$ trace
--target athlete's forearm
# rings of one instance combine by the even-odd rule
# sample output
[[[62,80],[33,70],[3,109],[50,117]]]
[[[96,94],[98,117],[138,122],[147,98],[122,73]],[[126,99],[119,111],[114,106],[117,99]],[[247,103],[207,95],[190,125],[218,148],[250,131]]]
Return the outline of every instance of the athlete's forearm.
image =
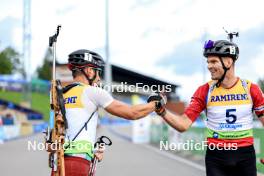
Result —
[[[138,105],[134,105],[131,107],[132,111],[134,114],[132,118],[134,120],[136,120],[144,117],[147,116],[147,115],[155,110],[155,104],[154,102],[150,102],[150,103]]]
[[[130,120],[136,120],[144,117],[155,110],[155,104],[156,103],[152,102],[146,104],[136,105],[131,106],[120,101],[114,100],[109,106],[105,108],[107,112],[111,113],[113,115],[124,118]]]
[[[180,132],[184,132],[185,131],[191,126],[192,122],[185,114],[183,115],[179,115],[173,114],[167,110],[165,111],[167,111],[165,115],[164,114],[163,118],[169,125],[175,129]]]

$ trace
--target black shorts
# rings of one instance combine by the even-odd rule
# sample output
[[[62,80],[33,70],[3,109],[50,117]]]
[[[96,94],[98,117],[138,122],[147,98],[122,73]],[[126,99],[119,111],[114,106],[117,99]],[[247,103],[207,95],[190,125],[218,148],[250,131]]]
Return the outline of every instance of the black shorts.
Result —
[[[207,149],[206,154],[205,160],[206,166],[206,175],[209,176],[257,176],[256,162],[256,158],[254,146],[252,145],[253,146],[241,147],[240,147],[236,150],[216,150],[218,149],[211,150]]]

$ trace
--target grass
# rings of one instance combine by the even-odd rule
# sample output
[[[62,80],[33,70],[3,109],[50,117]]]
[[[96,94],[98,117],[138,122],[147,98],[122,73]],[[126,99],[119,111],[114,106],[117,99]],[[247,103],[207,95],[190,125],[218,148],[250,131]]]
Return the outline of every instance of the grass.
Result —
[[[264,165],[260,163],[257,163],[257,168],[258,172],[263,173],[264,173]]]
[[[44,120],[47,121],[48,121],[49,117],[50,107],[49,94],[35,93],[36,92],[32,93],[32,109],[37,111],[43,114],[44,116]],[[0,99],[2,99],[13,102],[13,103],[20,104],[23,100],[23,94],[19,92],[15,92],[7,91],[0,90]]]

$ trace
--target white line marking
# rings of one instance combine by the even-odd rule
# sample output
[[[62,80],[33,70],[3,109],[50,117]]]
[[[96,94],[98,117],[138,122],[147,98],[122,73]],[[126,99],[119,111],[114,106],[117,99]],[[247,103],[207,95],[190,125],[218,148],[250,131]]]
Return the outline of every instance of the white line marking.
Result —
[[[206,171],[204,166],[197,164],[188,160],[172,154],[167,152],[164,152],[163,150],[163,152],[156,148],[152,146],[145,144],[143,145],[142,146],[159,154],[169,158],[180,162],[195,168],[197,169],[205,172]]]

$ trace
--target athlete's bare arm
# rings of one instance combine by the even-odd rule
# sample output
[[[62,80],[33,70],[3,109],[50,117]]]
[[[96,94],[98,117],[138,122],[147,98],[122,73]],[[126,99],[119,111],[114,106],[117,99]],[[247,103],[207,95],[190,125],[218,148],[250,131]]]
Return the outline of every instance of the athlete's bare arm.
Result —
[[[169,125],[175,129],[180,132],[183,132],[187,130],[192,125],[192,121],[188,118],[186,114],[181,115],[177,115],[172,113],[167,110],[166,114],[163,117],[163,118]]]
[[[136,120],[144,117],[155,110],[155,104],[156,103],[152,102],[146,104],[136,105],[131,106],[120,101],[116,100],[114,100],[110,105],[105,108],[106,111],[116,116],[130,120]]]

